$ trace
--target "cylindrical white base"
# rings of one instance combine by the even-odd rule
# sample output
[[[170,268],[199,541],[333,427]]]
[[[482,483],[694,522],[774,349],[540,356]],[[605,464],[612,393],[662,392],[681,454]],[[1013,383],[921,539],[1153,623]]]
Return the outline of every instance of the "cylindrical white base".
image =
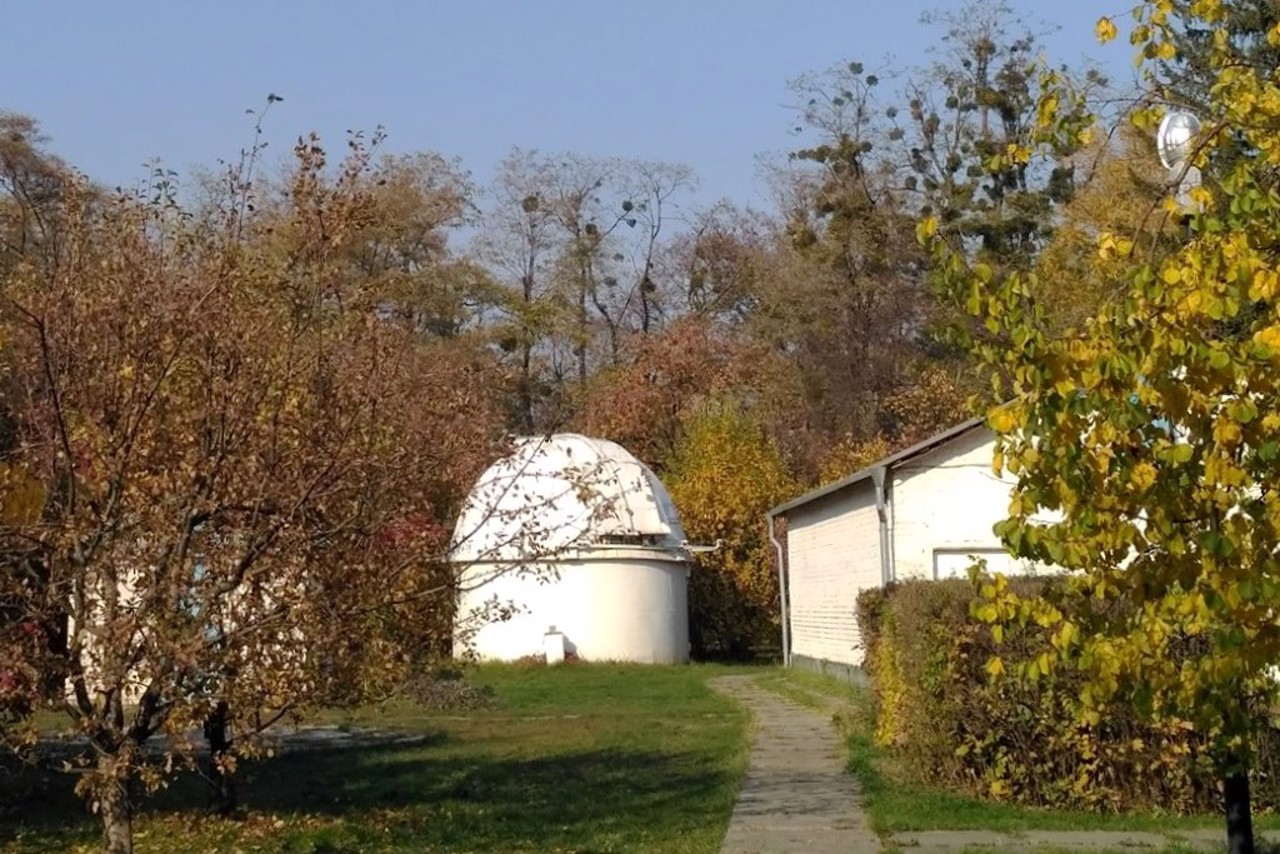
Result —
[[[689,655],[687,590],[688,566],[661,556],[646,558],[642,550],[628,549],[610,553],[586,555],[542,565],[536,573],[493,564],[474,563],[462,568],[455,657],[471,653],[483,660],[513,660],[545,654],[545,637],[551,628],[564,635],[564,650],[586,661],[622,661],[652,663],[685,663]],[[464,635],[487,603],[512,604],[519,610],[509,620],[484,623],[468,640]]]

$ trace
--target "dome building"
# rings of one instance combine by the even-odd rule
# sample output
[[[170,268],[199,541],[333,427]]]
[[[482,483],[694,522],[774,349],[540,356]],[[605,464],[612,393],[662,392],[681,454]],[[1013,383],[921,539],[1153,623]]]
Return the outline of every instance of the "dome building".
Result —
[[[450,549],[461,589],[455,627],[455,656],[472,653],[485,660],[513,660],[544,653],[551,662],[573,653],[585,660],[672,663],[688,661],[688,547],[674,504],[662,483],[651,470],[618,444],[574,434],[519,439],[512,454],[491,466],[479,479],[460,515]]]

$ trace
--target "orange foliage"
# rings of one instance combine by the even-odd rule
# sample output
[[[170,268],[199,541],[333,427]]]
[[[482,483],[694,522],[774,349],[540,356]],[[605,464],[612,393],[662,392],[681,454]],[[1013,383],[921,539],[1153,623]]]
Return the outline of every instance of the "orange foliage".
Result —
[[[682,420],[711,397],[744,384],[749,372],[751,348],[704,318],[688,317],[675,323],[660,334],[635,336],[630,360],[622,367],[598,375],[583,397],[576,425],[582,432],[616,441],[651,466],[660,467],[673,452],[680,437]]]

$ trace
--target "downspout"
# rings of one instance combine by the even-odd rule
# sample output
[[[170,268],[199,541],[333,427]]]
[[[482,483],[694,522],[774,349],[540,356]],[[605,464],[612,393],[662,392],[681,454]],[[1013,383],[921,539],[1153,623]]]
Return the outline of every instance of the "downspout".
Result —
[[[788,594],[784,566],[785,558],[781,542],[776,537],[776,528],[774,515],[771,511],[765,515],[768,529],[768,538],[774,549],[777,561],[780,599],[782,656],[784,666],[790,667],[789,621],[788,612]]]
[[[879,521],[880,562],[881,566],[882,585],[888,585],[893,575],[890,548],[888,508],[886,489],[886,480],[887,468],[883,466],[877,466],[871,469],[871,476],[875,489],[875,504]]]

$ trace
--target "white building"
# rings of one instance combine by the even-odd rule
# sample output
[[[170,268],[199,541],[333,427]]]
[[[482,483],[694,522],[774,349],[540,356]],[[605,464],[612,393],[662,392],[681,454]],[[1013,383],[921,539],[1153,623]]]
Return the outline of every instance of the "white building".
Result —
[[[458,571],[459,605],[455,626],[455,655],[475,655],[482,659],[513,660],[542,654],[551,662],[573,653],[586,660],[671,663],[689,660],[687,591],[689,559],[684,533],[670,494],[652,471],[618,444],[574,434],[519,439],[512,454],[487,469],[473,490],[455,528],[451,557]]]
[[[1014,574],[1029,571],[1030,567],[1006,554],[992,526],[1008,517],[1013,478],[997,476],[993,468],[994,434],[975,418],[836,482],[810,492],[769,511],[769,524],[785,518],[785,542],[782,546],[784,651],[790,664],[840,672],[860,667],[863,657],[855,608],[859,592],[898,579],[964,577],[974,557],[985,558],[990,571]]]

